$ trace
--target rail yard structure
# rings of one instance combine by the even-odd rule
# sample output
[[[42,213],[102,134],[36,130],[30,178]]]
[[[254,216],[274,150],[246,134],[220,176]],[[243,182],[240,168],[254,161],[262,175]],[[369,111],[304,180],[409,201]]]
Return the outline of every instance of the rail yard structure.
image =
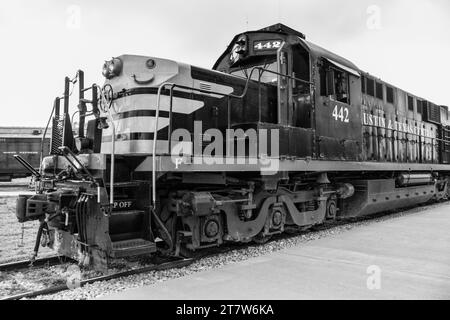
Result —
[[[43,139],[44,132],[45,128],[29,127],[0,127],[0,180],[9,181],[14,178],[23,177],[31,175],[30,171],[25,168],[14,159],[14,155],[19,155],[29,163],[33,168],[38,169],[40,166],[41,158],[40,158],[42,146],[44,148],[43,153],[48,155],[50,139]]]

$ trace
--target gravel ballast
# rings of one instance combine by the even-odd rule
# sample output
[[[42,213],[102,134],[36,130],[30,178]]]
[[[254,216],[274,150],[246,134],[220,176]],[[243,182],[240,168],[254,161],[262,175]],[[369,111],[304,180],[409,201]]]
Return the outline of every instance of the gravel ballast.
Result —
[[[0,193],[0,263],[4,263],[9,262],[29,259],[32,255],[36,237],[39,225],[39,221],[33,221],[22,224],[18,222],[15,213],[15,209],[17,196],[3,196],[1,190]],[[41,247],[39,250],[39,257],[54,255],[50,249]],[[22,237],[22,227],[23,229],[23,240]]]

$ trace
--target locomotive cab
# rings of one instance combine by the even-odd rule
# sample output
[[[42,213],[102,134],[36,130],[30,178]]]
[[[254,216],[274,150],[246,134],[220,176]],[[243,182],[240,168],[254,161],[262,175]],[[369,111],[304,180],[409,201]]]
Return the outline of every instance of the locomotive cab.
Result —
[[[312,128],[311,105],[313,90],[311,79],[311,67],[309,50],[304,40],[304,35],[281,24],[277,24],[257,31],[248,32],[236,36],[229,46],[216,63],[213,68],[220,71],[245,78],[249,78],[255,81],[270,84],[277,87],[277,97],[278,103],[276,123],[294,127]]]
[[[276,109],[271,119],[261,117],[255,121],[255,126],[261,129],[272,128],[278,129],[280,133],[280,156],[292,158],[309,157],[314,157],[313,143],[314,137],[314,117],[313,106],[315,90],[314,67],[314,58],[303,34],[281,24],[277,24],[260,30],[247,32],[236,36],[222,55],[214,65],[213,69],[253,80],[258,83],[263,83],[273,87],[273,95],[276,100]],[[294,142],[302,141],[301,145]]]

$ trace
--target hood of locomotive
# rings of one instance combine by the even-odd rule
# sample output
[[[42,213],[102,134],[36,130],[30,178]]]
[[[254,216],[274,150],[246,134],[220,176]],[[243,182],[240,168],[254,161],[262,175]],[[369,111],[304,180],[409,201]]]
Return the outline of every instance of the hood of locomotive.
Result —
[[[215,93],[228,94],[233,93],[234,90],[232,86],[202,79],[195,79],[192,74],[193,69],[200,70],[199,68],[167,59],[134,55],[122,55],[106,63],[118,63],[119,67],[110,67],[115,73],[106,75],[105,85],[110,85],[113,91],[114,100],[111,109],[115,127],[115,154],[144,155],[152,154],[155,128],[158,88],[165,83],[172,83],[180,86],[210,91]],[[172,116],[189,118],[193,113],[205,107],[205,101],[202,96],[212,96],[216,94],[203,93],[196,91],[194,95],[192,90],[175,88],[172,100]],[[161,154],[168,154],[169,138],[168,133],[170,110],[170,97],[167,90],[160,96],[160,105],[158,121],[158,135],[156,153]],[[101,153],[110,153],[112,146],[112,126],[102,132]],[[213,75],[220,72],[205,69],[201,69],[207,74]],[[235,77],[221,73],[221,77]],[[214,79],[214,75],[209,78]]]

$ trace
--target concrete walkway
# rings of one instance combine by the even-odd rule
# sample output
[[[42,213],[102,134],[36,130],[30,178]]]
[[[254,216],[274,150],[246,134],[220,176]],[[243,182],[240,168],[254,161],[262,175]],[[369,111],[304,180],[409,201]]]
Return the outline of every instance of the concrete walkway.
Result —
[[[231,264],[218,269],[201,272],[188,276],[126,291],[102,298],[105,299],[272,299],[450,299],[450,204],[444,204],[435,208],[394,219],[359,227],[342,233],[317,240],[292,248],[242,262]]]

